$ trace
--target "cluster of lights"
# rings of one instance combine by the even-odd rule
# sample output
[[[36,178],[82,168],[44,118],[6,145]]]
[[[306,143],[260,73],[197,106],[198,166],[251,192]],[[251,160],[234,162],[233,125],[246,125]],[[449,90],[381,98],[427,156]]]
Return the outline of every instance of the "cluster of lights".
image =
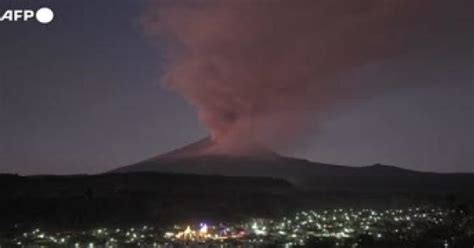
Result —
[[[14,238],[9,240],[8,246],[26,247],[31,246],[88,248],[105,247],[141,246],[154,247],[167,247],[175,243],[214,243],[225,244],[229,241],[255,245],[262,243],[281,243],[288,247],[304,244],[310,237],[329,238],[343,241],[347,239],[354,238],[362,234],[367,234],[377,239],[381,239],[389,236],[399,238],[405,238],[411,235],[415,235],[427,225],[437,225],[443,223],[448,215],[448,211],[436,208],[410,208],[408,209],[392,209],[380,211],[369,209],[356,210],[352,209],[336,209],[321,211],[300,211],[292,216],[275,220],[269,219],[252,219],[246,222],[237,224],[225,224],[211,225],[203,222],[198,225],[176,225],[167,230],[146,226],[123,229],[117,228],[99,228],[87,231],[47,232],[37,229],[27,232],[20,233]],[[0,247],[6,246],[3,240],[0,236]]]
[[[180,231],[176,232],[170,231],[165,234],[164,238],[172,242],[205,241],[213,242],[217,240],[234,239],[249,243],[281,243],[290,246],[304,244],[310,237],[329,238],[340,240],[355,238],[361,235],[370,235],[377,239],[381,239],[389,236],[393,238],[406,238],[417,234],[419,230],[426,228],[426,224],[433,225],[441,224],[448,215],[447,211],[436,208],[410,208],[408,209],[392,209],[380,211],[369,209],[356,210],[352,209],[336,209],[321,211],[301,211],[290,217],[286,217],[278,220],[266,219],[253,219],[246,223],[232,226],[232,230],[240,230],[240,232],[229,232],[223,235],[222,227],[203,224],[194,231],[190,226],[182,227],[175,227]]]
[[[37,228],[29,232],[24,232],[12,239],[8,240],[0,238],[0,247],[63,247],[86,248],[90,248],[105,247],[110,248],[128,246],[140,246],[146,244],[152,247],[160,247],[160,243],[164,239],[157,239],[157,230],[153,227],[146,226],[138,227],[133,227],[125,229],[117,228],[107,228],[103,227],[85,231],[46,232]]]
[[[353,209],[337,209],[322,211],[303,211],[299,212],[290,218],[286,217],[279,221],[268,220],[259,225],[255,223],[251,225],[251,229],[255,235],[267,236],[277,240],[289,241],[291,243],[302,244],[309,238],[313,237],[342,239],[353,238],[365,234],[370,235],[378,239],[388,236],[398,236],[395,238],[405,238],[411,235],[415,235],[417,230],[422,230],[427,224],[434,225],[441,224],[447,216],[448,212],[441,209],[431,208],[411,208],[407,209],[393,209],[381,211],[370,209],[355,210]]]
[[[218,226],[211,226],[205,223],[201,223],[197,229],[193,229],[189,224],[184,230],[178,225],[174,226],[176,231],[169,231],[165,232],[164,237],[166,239],[174,242],[179,241],[191,242],[196,241],[200,242],[213,241],[223,241],[231,239],[237,240],[243,238],[246,234],[242,227],[237,227],[235,226],[231,227],[221,224]]]

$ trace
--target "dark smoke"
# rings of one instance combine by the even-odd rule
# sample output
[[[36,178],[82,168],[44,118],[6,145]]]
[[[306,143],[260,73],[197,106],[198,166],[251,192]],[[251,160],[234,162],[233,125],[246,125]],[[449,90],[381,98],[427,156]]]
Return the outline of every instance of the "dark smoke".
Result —
[[[399,85],[386,85],[382,82],[372,83],[350,82],[346,80],[342,83],[336,80],[338,76],[362,66],[396,56],[416,52],[422,49],[434,49],[455,44],[460,36],[473,30],[469,27],[472,16],[472,1],[405,0],[183,0],[154,1],[144,19],[147,32],[155,38],[159,47],[166,52],[167,65],[163,81],[170,88],[182,95],[198,109],[200,119],[206,124],[214,141],[226,144],[241,145],[257,142],[271,145],[286,142],[305,130],[307,122],[318,118],[318,113],[339,103],[341,99],[360,94],[375,94]]]

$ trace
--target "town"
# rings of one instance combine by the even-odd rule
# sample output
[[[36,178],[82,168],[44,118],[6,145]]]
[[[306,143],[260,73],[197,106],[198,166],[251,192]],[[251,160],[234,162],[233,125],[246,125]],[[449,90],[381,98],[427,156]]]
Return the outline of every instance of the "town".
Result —
[[[48,231],[37,228],[27,231],[16,230],[9,233],[5,233],[0,236],[0,247],[82,247],[86,248],[109,247],[222,247],[354,247],[395,247],[412,242],[426,241],[431,230],[439,230],[450,225],[465,224],[458,229],[466,232],[461,236],[450,226],[445,233],[428,239],[434,247],[458,247],[463,242],[472,242],[474,231],[473,225],[474,219],[460,210],[446,209],[431,207],[412,207],[414,208],[381,210],[369,209],[336,209],[299,211],[293,215],[276,219],[251,218],[241,223],[182,223],[167,227],[140,226],[124,228],[101,227],[89,230],[61,231]]]

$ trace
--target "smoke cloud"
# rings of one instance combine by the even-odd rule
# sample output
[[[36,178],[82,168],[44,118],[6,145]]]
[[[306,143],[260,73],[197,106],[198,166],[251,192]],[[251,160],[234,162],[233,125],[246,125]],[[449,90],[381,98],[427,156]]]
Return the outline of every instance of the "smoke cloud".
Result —
[[[337,77],[367,64],[423,49],[436,49],[441,46],[452,46],[464,33],[473,31],[468,25],[472,24],[472,1],[404,0],[198,0],[165,1],[154,1],[144,17],[146,30],[164,52],[167,64],[162,81],[170,88],[180,94],[198,109],[199,117],[208,128],[213,141],[230,144],[244,144],[256,142],[271,145],[284,143],[299,135],[310,121],[318,118],[318,113],[341,103],[345,98],[360,94],[375,94],[399,85],[386,85],[382,82],[338,81]]]

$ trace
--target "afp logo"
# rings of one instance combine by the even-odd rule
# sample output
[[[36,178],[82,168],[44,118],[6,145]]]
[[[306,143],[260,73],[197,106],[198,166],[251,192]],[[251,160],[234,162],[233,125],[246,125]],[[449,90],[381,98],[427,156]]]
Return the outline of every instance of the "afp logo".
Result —
[[[30,9],[10,9],[6,10],[2,13],[0,9],[0,22],[25,22],[29,21],[34,18],[41,24],[47,24],[53,21],[54,17],[54,13],[51,9],[46,7],[43,7],[35,11]]]

